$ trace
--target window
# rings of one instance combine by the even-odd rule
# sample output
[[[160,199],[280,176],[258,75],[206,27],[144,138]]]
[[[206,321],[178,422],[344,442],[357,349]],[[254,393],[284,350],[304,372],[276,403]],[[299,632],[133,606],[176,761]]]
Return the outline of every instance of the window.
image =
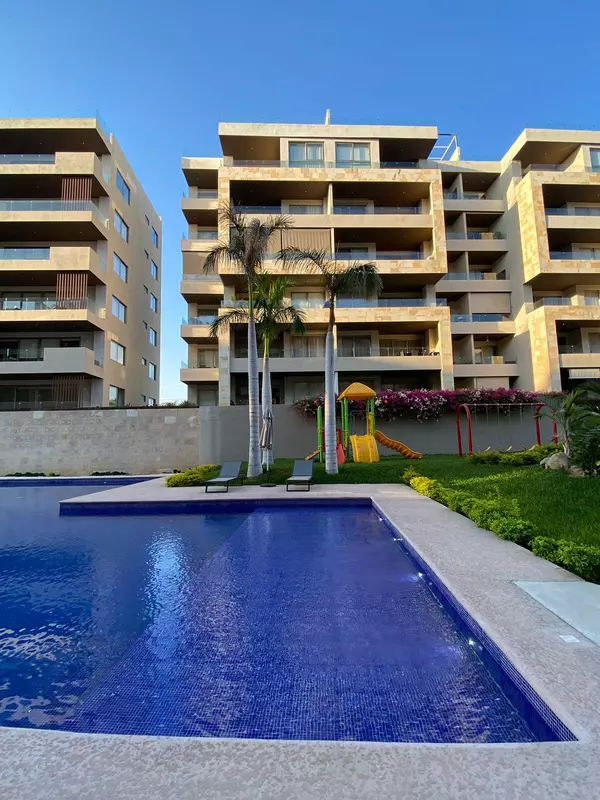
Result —
[[[325,337],[317,335],[291,336],[292,352],[292,356],[296,358],[317,357],[323,357],[325,350]]]
[[[154,245],[154,246],[158,248],[159,244],[159,239],[158,234],[154,227],[152,227],[152,241]]]
[[[123,323],[126,323],[127,308],[123,303],[116,298],[117,297],[112,296],[112,314]]]
[[[371,356],[371,338],[368,336],[345,336],[339,338],[338,355],[342,357],[350,357]]]
[[[141,403],[146,405],[147,399],[146,395],[142,394],[141,395]]]
[[[158,268],[154,261],[152,260],[150,265],[150,269],[151,277],[157,280],[158,280]]]
[[[117,170],[116,177],[116,184],[118,189],[128,204],[130,204],[130,189],[119,170]]]
[[[145,215],[145,221],[148,226],[150,226],[150,221],[147,215]]]
[[[590,151],[590,155],[591,165],[592,171],[596,172],[600,172],[600,149],[593,149],[593,147]]]
[[[143,323],[144,329],[148,330],[148,324],[144,319]]]
[[[149,259],[149,255],[148,251],[144,250],[145,257],[148,261]]]
[[[143,288],[145,294],[147,295],[149,294],[149,290],[148,287],[144,285]]]
[[[148,397],[148,406],[155,406],[156,404],[156,399],[151,397]]]
[[[218,368],[218,351],[214,349],[199,349],[197,352],[197,368]]]
[[[157,312],[158,312],[158,301],[157,297],[153,294],[150,294],[150,307],[152,311]]]
[[[158,335],[156,330],[151,327],[149,329],[149,340],[151,345],[157,346],[158,340]]]
[[[147,366],[147,359],[144,357],[141,358],[141,363],[143,366]]]
[[[118,212],[115,209],[114,214],[114,226],[126,243],[129,241],[129,228],[128,226]]]
[[[156,369],[157,369],[155,364],[151,362],[150,361],[148,365],[149,371],[149,379],[152,380],[156,380]]]
[[[123,365],[125,364],[125,347],[121,345],[113,339],[110,343],[110,356],[111,360]]]
[[[347,143],[336,143],[336,167],[359,167],[370,166],[370,145],[359,143]]]
[[[128,271],[128,267],[116,253],[113,253],[113,271],[120,277],[123,282],[127,282]]]
[[[315,166],[323,166],[324,162],[323,157],[323,142],[289,142],[289,158],[290,166],[302,166],[306,167]]]
[[[109,388],[109,407],[123,407],[125,403],[125,391],[121,388],[110,385]]]
[[[299,204],[289,204],[289,214],[323,214],[323,208],[321,204],[297,203]]]
[[[291,294],[291,303],[298,308],[323,308],[325,303],[325,298],[323,292],[316,291],[300,292],[293,292]]]

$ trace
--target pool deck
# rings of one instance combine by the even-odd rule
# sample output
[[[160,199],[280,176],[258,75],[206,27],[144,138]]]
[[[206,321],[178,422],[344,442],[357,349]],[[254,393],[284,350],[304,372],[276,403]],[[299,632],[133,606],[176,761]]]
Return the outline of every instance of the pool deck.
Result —
[[[197,488],[167,489],[162,478],[73,498],[73,503],[92,505],[141,502],[151,515],[153,505],[183,501],[286,500],[371,498],[535,689],[578,738],[577,742],[493,745],[395,744],[348,742],[306,742],[94,735],[0,727],[0,796],[5,800],[91,800],[184,800],[212,798],[243,800],[347,799],[422,798],[471,800],[475,798],[545,800],[597,797],[600,784],[600,648],[595,642],[600,623],[593,618],[598,589],[519,547],[482,530],[463,517],[401,485],[315,485],[310,493],[285,493],[285,488],[233,487],[228,494],[208,494]],[[556,615],[568,613],[571,624]]]

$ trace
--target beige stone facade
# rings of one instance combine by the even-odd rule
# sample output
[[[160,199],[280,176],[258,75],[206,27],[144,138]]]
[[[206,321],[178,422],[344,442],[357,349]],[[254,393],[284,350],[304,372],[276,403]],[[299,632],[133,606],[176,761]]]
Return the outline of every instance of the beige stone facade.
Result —
[[[274,254],[284,245],[325,250],[338,262],[375,261],[384,283],[379,298],[341,298],[336,313],[336,368],[340,388],[357,379],[378,390],[389,388],[517,387],[542,391],[566,389],[583,380],[600,376],[600,132],[525,130],[500,161],[462,161],[457,146],[447,159],[435,160],[437,129],[429,127],[250,124],[221,123],[219,130],[223,152],[222,158],[184,158],[181,163],[190,191],[181,204],[190,230],[182,243],[183,271],[181,290],[189,311],[180,333],[188,345],[188,363],[180,372],[191,400],[202,405],[244,403],[247,399],[245,334],[242,326],[213,339],[209,336],[211,319],[244,295],[244,286],[234,267],[223,267],[218,274],[203,274],[204,257],[217,241],[226,241],[229,232],[218,219],[218,209],[227,202],[251,218],[285,213],[294,226],[275,240],[265,269],[277,274],[283,271]],[[273,348],[271,366],[275,402],[289,402],[323,390],[323,350],[327,311],[322,286],[316,276],[297,274],[289,299],[305,310],[307,331],[302,339],[285,332]]]
[[[113,405],[148,406],[159,402],[161,243],[161,222],[113,135],[107,135],[97,119],[4,119],[0,121],[0,410],[93,407]]]

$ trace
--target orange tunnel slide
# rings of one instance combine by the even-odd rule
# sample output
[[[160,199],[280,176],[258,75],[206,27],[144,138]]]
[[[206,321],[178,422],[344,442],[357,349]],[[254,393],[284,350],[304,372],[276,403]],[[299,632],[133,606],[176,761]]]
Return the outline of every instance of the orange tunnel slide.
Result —
[[[384,435],[381,431],[375,430],[374,436],[377,441],[384,446],[397,452],[407,459],[421,459],[423,454],[412,450],[403,444]]]

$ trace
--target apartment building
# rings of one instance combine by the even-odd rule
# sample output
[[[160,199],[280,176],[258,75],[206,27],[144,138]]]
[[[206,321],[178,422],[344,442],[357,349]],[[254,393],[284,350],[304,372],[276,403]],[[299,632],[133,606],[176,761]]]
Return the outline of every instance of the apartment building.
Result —
[[[159,401],[161,222],[113,135],[107,135],[96,118],[79,119],[0,119],[0,410],[153,405]]]
[[[339,389],[358,379],[375,389],[513,387],[542,391],[567,389],[583,380],[600,377],[600,132],[525,130],[500,161],[462,161],[456,137],[441,137],[435,127],[223,123],[218,127],[223,155],[219,158],[183,158],[182,167],[189,190],[181,205],[189,227],[183,246],[182,294],[189,307],[180,332],[188,347],[188,360],[180,372],[190,400],[202,404],[247,403],[247,345],[243,326],[234,326],[217,339],[210,336],[210,323],[223,307],[244,296],[244,284],[234,265],[223,265],[218,274],[203,274],[204,257],[217,240],[226,240],[229,231],[218,218],[219,205],[229,202],[251,218],[286,213],[293,226],[273,240],[266,268],[275,273],[283,272],[274,255],[283,246],[324,249],[343,265],[353,261],[374,261],[384,285],[380,297],[340,298],[336,314],[336,366]],[[328,311],[319,277],[303,272],[292,276],[296,282],[289,299],[306,310],[306,335],[299,337],[285,332],[271,348],[274,402],[289,402],[323,391],[324,340]]]

